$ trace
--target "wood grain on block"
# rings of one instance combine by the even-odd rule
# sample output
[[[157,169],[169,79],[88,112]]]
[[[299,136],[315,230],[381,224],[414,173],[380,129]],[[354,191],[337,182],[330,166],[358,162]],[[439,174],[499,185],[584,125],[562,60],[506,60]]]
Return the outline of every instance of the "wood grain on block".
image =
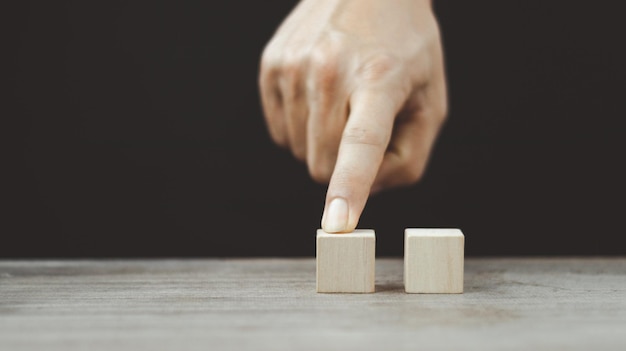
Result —
[[[405,229],[404,274],[405,292],[410,293],[463,293],[464,260],[464,236],[460,229],[444,229],[426,228],[422,229],[412,228]]]
[[[320,229],[317,233],[316,244],[316,270],[317,292],[324,293],[371,293],[375,291],[375,230],[356,230],[352,233],[338,234],[329,234]]]

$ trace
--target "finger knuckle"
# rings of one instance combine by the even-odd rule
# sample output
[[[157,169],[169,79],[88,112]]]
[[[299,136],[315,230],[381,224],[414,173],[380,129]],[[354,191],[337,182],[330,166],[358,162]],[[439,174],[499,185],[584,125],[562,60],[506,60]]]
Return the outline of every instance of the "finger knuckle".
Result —
[[[408,115],[418,119],[423,126],[427,128],[434,128],[438,130],[448,117],[448,109],[447,104],[443,101],[436,101],[436,102],[426,107],[412,109],[408,111]]]
[[[420,162],[409,162],[398,172],[402,182],[407,185],[417,184],[422,178],[424,174],[424,165]]]
[[[444,124],[447,118],[447,106],[435,106],[418,113],[419,119],[420,117],[421,122],[425,127],[430,128],[437,130]]]
[[[329,182],[332,175],[333,166],[326,162],[314,161],[308,163],[308,168],[309,174],[314,181],[318,183],[325,184]]]
[[[438,124],[442,124],[448,117],[449,112],[449,108],[445,94],[444,97],[439,99],[438,100],[434,105],[433,108],[433,115],[435,119],[435,120]]]
[[[291,76],[300,74],[304,68],[306,64],[306,56],[300,50],[285,50],[282,54],[279,65],[282,73],[286,75]]]
[[[373,146],[382,147],[385,145],[385,135],[382,131],[378,129],[356,126],[355,126],[345,128],[342,138],[342,141],[347,144],[352,144],[369,145]]]
[[[444,103],[439,109],[437,113],[436,114],[438,117],[438,121],[443,122],[448,118],[449,110],[449,109],[448,105]]]
[[[336,51],[325,48],[317,48],[312,51],[311,55],[310,64],[313,82],[314,86],[319,89],[329,90],[335,86],[339,77],[339,58]]]
[[[305,161],[306,159],[306,148],[304,144],[300,143],[295,143],[291,148],[292,153],[295,158],[300,161]]]
[[[444,124],[448,117],[448,115],[446,111],[441,111],[436,113],[435,114],[435,121],[436,125],[438,128],[441,127],[442,124]]]
[[[379,81],[393,74],[398,71],[399,67],[401,67],[401,60],[394,56],[386,53],[378,53],[365,60],[359,71],[360,77],[366,81]]]
[[[265,54],[261,59],[260,68],[258,78],[258,83],[260,87],[271,84],[275,80],[277,71],[277,65],[274,59],[265,56]]]
[[[270,135],[273,142],[277,145],[282,148],[287,148],[289,144],[288,141],[287,137],[285,134],[275,130],[275,129],[270,128]]]
[[[266,71],[270,70],[276,67],[279,61],[279,57],[271,44],[269,44],[263,49],[260,60],[261,70]]]

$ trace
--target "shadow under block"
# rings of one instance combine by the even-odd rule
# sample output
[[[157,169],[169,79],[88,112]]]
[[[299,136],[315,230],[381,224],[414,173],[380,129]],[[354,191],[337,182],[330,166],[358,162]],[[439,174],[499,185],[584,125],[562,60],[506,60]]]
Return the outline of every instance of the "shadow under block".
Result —
[[[405,292],[410,293],[463,293],[464,259],[464,236],[459,229],[406,228],[405,233],[404,260],[404,276]]]
[[[329,234],[320,229],[317,233],[316,242],[316,288],[318,293],[373,293],[375,289],[375,230],[356,230],[352,233],[338,234]]]

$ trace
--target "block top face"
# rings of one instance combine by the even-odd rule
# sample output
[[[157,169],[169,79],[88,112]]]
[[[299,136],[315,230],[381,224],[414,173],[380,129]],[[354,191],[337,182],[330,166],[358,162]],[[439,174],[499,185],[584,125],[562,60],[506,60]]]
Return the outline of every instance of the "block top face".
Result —
[[[461,230],[457,228],[405,228],[405,235],[408,237],[464,237],[464,236]]]
[[[368,237],[375,238],[375,231],[371,229],[357,229],[352,232],[346,233],[327,233],[321,229],[317,229],[317,237],[323,237],[342,238],[340,237],[349,238],[370,238]]]

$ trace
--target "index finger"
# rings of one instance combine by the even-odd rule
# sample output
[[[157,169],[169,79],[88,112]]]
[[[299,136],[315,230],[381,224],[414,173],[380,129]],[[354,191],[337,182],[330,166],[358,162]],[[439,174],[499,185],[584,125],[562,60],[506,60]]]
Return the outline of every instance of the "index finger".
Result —
[[[342,137],[338,152],[337,161],[329,183],[326,199],[324,214],[322,220],[322,228],[329,233],[349,232],[355,229],[370,192],[371,187],[379,169],[391,137],[394,119],[398,109],[398,104],[389,93],[382,92],[378,90],[365,89],[355,92],[352,96],[350,102],[351,111],[345,128]]]

